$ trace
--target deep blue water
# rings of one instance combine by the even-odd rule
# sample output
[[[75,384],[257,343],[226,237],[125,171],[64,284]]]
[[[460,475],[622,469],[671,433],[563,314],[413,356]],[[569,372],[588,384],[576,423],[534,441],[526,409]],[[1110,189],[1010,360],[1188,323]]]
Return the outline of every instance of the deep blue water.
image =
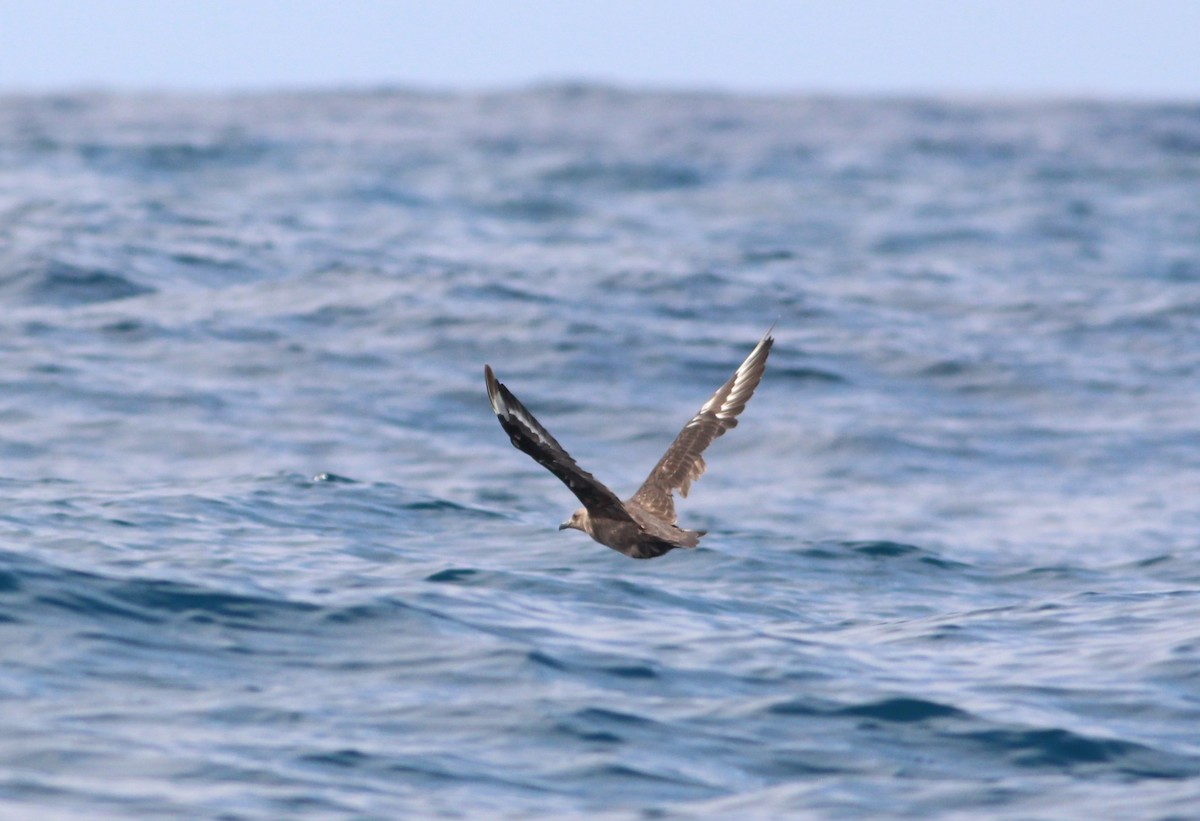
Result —
[[[577,86],[478,95],[399,92],[204,97],[93,95],[0,98],[0,640],[0,816],[7,818],[910,818],[1194,818],[1200,792],[1200,105],[761,97],[632,92]],[[713,444],[707,474],[680,505],[681,524],[711,531],[700,549],[637,563],[557,525],[578,503],[558,481],[509,445],[486,401],[481,366],[491,364],[582,464],[623,494],[632,492],[684,422],[777,319],[777,343],[764,381],[737,429]]]

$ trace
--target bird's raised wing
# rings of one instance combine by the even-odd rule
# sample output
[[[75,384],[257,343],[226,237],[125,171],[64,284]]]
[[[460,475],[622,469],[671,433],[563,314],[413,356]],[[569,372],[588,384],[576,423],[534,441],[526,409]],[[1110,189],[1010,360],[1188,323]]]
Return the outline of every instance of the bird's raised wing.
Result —
[[[513,445],[530,456],[562,481],[586,507],[593,518],[600,516],[634,521],[618,497],[590,473],[582,469],[557,441],[507,388],[497,380],[490,366],[485,365],[485,378],[490,401],[503,429],[507,432]]]
[[[774,341],[770,329],[728,381],[722,385],[683,428],[631,501],[670,524],[676,523],[673,491],[678,490],[683,497],[687,496],[691,483],[705,473],[706,465],[702,454],[715,438],[737,425],[737,417],[744,409],[763,376],[767,359]]]

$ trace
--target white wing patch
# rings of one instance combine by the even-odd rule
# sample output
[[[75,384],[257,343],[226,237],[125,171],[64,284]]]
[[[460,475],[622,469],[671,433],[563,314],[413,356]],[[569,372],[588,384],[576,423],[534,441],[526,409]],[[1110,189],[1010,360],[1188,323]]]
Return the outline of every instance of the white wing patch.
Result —
[[[707,467],[702,454],[712,441],[737,425],[737,417],[744,409],[761,380],[773,342],[771,327],[736,371],[712,396],[686,424],[632,499],[670,524],[676,521],[672,493],[677,490],[685,498],[693,482],[703,475]]]
[[[527,435],[534,439],[537,444],[554,450],[558,452],[563,452],[562,447],[546,429],[520,404],[511,405],[505,400],[498,383],[488,366],[487,371],[488,376],[487,381],[490,399],[493,409],[497,415],[514,421],[522,427]]]
[[[701,409],[689,425],[698,424],[702,415],[710,412],[729,427],[737,426],[736,417],[741,411],[753,393],[761,377],[761,370],[757,355],[765,342],[765,338],[735,372],[732,386],[728,394],[722,396],[720,392],[713,396]]]

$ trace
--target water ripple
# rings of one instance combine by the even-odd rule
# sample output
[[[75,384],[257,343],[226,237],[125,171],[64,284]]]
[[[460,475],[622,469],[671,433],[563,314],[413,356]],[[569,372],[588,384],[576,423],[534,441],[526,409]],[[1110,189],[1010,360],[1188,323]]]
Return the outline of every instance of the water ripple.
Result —
[[[6,650],[0,677],[0,815],[11,817],[433,818],[1191,817],[1200,780],[1198,492],[1200,212],[1196,106],[1099,102],[881,100],[632,91],[577,84],[474,94],[385,90],[231,96],[84,94],[0,97],[1,452],[0,619]],[[507,442],[482,392],[481,365],[489,361],[586,469],[625,495],[633,492],[683,423],[773,321],[779,338],[765,379],[737,430],[712,445],[707,474],[679,504],[680,523],[710,531],[701,548],[636,563],[558,526],[578,500]]]

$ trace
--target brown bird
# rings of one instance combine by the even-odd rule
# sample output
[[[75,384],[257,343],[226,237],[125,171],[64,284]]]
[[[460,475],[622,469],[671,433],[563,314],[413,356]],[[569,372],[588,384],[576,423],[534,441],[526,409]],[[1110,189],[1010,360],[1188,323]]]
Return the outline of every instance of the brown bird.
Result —
[[[561,480],[584,504],[559,529],[580,529],[602,544],[635,559],[656,558],[675,548],[695,548],[705,532],[678,528],[673,495],[676,489],[685,498],[692,482],[705,473],[706,465],[702,454],[712,441],[737,425],[738,418],[761,380],[774,341],[770,330],[726,383],[720,387],[683,428],[637,492],[623,503],[615,493],[582,468],[509,390],[497,380],[490,366],[485,364],[485,378],[492,407],[514,446],[527,454]]]

